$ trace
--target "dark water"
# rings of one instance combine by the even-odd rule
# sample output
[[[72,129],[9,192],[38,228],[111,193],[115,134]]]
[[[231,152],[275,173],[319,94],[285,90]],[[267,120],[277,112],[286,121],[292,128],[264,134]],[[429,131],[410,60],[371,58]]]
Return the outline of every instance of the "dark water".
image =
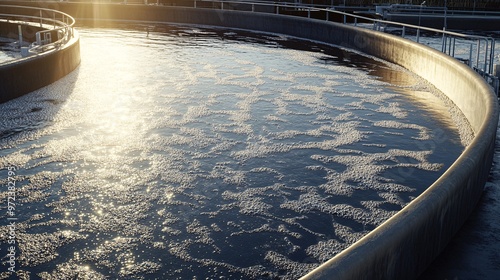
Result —
[[[8,63],[12,61],[17,59],[22,58],[22,57],[19,51],[19,44],[14,40],[10,38],[8,38],[0,37],[0,65],[6,63]]]
[[[6,278],[13,263],[17,272],[47,279],[68,279],[78,277],[97,279],[286,279],[297,278],[347,247],[395,213],[430,185],[458,156],[471,136],[466,124],[449,103],[424,82],[401,69],[378,60],[333,47],[272,35],[242,33],[226,30],[160,25],[101,29],[81,28],[82,64],[77,70],[58,82],[24,97],[0,105],[0,162],[2,189],[2,253],[6,254],[13,242],[14,263],[4,254],[2,269]],[[9,185],[15,192],[15,209],[7,209],[12,196]]]

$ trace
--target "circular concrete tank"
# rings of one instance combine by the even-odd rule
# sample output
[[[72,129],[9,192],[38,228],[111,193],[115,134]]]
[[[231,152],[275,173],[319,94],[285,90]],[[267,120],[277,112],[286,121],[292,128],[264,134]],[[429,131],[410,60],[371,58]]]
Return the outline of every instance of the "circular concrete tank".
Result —
[[[58,8],[78,18],[98,20],[128,20],[165,22],[208,25],[269,32],[286,35],[338,45],[378,57],[401,66],[424,78],[447,96],[463,113],[469,122],[474,133],[475,137],[462,154],[455,162],[434,184],[397,214],[347,249],[305,276],[304,279],[415,279],[441,251],[467,218],[479,199],[491,165],[498,117],[498,112],[496,99],[491,90],[481,78],[463,64],[432,49],[391,35],[323,21],[270,14],[184,8],[116,5],[102,5],[61,3]]]

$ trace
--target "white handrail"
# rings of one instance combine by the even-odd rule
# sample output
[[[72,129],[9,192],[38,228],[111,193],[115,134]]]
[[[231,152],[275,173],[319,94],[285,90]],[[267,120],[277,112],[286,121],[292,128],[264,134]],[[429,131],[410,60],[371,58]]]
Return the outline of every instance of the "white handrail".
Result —
[[[0,5],[0,8],[17,9],[16,13],[0,13],[0,20],[4,20],[8,22],[21,22],[22,24],[35,25],[48,28],[46,30],[38,31],[35,35],[36,41],[32,42],[27,52],[29,54],[40,54],[48,50],[59,48],[73,38],[73,27],[75,23],[75,19],[67,14],[56,10],[43,8],[32,7],[11,5]],[[52,38],[52,34],[57,34],[57,40],[53,41]],[[51,17],[43,15],[48,13],[52,14]],[[21,50],[22,41],[20,40],[19,44]],[[18,38],[22,38],[22,33],[20,33]],[[18,12],[22,10],[22,14]]]
[[[420,30],[442,34],[443,36],[443,43],[442,51],[448,54],[451,54],[451,48],[445,48],[445,39],[449,36],[455,37],[463,39],[476,40],[484,41],[485,43],[484,51],[485,55],[484,72],[491,74],[493,70],[494,53],[491,53],[489,59],[486,54],[492,49],[491,46],[494,46],[494,39],[490,37],[464,34],[456,32],[409,24],[372,18],[367,17],[321,7],[297,3],[275,3],[263,1],[252,1],[230,0],[194,0],[196,7],[196,2],[204,2],[221,3],[220,7],[223,9],[223,4],[242,4],[249,5],[270,6],[276,8],[276,13],[279,13],[279,8],[292,8],[305,11],[308,11],[308,17],[310,17],[310,11],[319,11],[326,12],[326,20],[329,20],[329,14],[336,14],[344,16],[344,24],[346,24],[346,17],[355,19],[355,25],[359,19],[360,20],[368,21],[374,23],[374,29],[379,30],[381,25],[397,26],[403,28],[409,28],[417,30],[417,36]],[[479,60],[474,67],[479,68]],[[447,53],[446,49],[450,50]]]
[[[454,57],[455,51],[456,38],[475,41],[477,45],[477,53],[475,63],[472,60],[472,48],[471,50],[468,62],[468,66],[484,77],[488,81],[492,80],[491,84],[495,87],[494,84],[499,84],[498,78],[493,74],[495,43],[495,39],[490,37],[475,35],[464,34],[443,29],[443,30],[417,25],[396,22],[362,16],[340,11],[334,10],[330,8],[321,7],[297,3],[280,2],[282,3],[262,1],[223,0],[194,0],[194,7],[198,7],[197,2],[201,2],[220,3],[220,9],[224,9],[224,3],[229,4],[250,5],[253,13],[255,10],[255,6],[261,6],[274,7],[275,13],[279,15],[280,9],[289,8],[294,9],[297,11],[307,11],[307,17],[310,18],[312,11],[319,12],[317,11],[325,12],[326,16],[325,20],[329,20],[331,13],[343,16],[343,24],[347,24],[347,17],[352,18],[356,27],[358,20],[363,20],[368,22],[372,22],[374,30],[380,31],[381,26],[394,26],[402,28],[402,36],[404,37],[407,28],[416,30],[416,42],[419,43],[420,31],[422,30],[435,33],[442,35],[442,43],[441,52],[442,52]],[[481,57],[484,53],[484,62],[483,67],[480,67],[481,61]],[[497,85],[495,90],[497,95],[499,94]],[[213,4],[211,8],[216,8]],[[481,50],[481,46],[485,47]]]

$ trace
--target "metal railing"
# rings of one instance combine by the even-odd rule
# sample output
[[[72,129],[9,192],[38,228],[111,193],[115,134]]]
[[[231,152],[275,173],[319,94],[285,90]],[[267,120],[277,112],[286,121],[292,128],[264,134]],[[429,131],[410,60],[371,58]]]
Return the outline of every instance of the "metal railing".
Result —
[[[267,1],[215,0],[194,0],[194,7],[214,8],[219,9],[244,10],[255,11],[257,7],[265,7],[277,14],[286,13],[291,15],[304,16],[311,18],[314,12],[319,13],[324,16],[323,20],[329,21],[336,15],[341,18],[340,23],[363,27],[367,27],[367,25],[362,26],[357,22],[362,22],[369,23],[369,28],[379,31],[385,31],[387,27],[399,28],[401,37],[410,37],[406,35],[412,31],[416,32],[415,39],[418,44],[420,41],[422,31],[441,36],[441,49],[440,51],[458,59],[465,63],[479,74],[493,87],[497,95],[499,94],[499,78],[493,74],[495,51],[495,39],[490,37],[475,35],[464,34],[443,29],[443,30],[415,25],[372,18],[340,11],[327,7],[322,7],[286,2],[275,3]],[[470,49],[468,59],[455,57],[457,39],[462,40],[470,41]],[[475,44],[476,53],[474,58],[473,52]],[[292,12],[301,12],[302,14],[294,13]],[[211,5],[204,4],[211,3]]]
[[[64,45],[73,38],[74,32],[73,27],[75,23],[75,19],[66,13],[51,9],[10,5],[0,5],[2,12],[0,15],[0,21],[16,24],[18,24],[17,44],[23,56],[27,56],[36,54],[40,54],[47,51],[57,49]],[[33,42],[24,42],[23,30],[22,26],[38,26],[45,30],[36,31]],[[53,39],[53,36],[58,37]],[[25,47],[26,43],[29,46]]]
[[[499,77],[494,75],[495,42],[494,38],[484,36],[464,34],[443,29],[443,30],[415,25],[367,17],[337,10],[333,7],[287,2],[278,2],[251,0],[179,0],[176,5],[204,8],[267,12],[279,14],[285,14],[319,19],[330,21],[335,18],[338,22],[385,32],[396,29],[396,33],[402,37],[413,39],[419,44],[421,37],[421,32],[425,32],[442,37],[440,51],[458,59],[466,64],[482,76],[494,89],[497,95],[499,94]],[[30,15],[8,14],[0,14],[0,20],[17,21],[23,24],[30,24],[37,23],[41,26],[52,25],[52,29],[37,32],[36,41],[31,44],[27,53],[32,54],[40,53],[59,46],[67,42],[73,35],[73,27],[75,20],[69,15],[55,10],[38,8],[4,5],[0,5],[0,7],[15,7],[20,9],[24,8],[31,13]],[[456,55],[457,40],[468,42],[469,46],[469,54],[467,59]],[[163,0],[140,0],[145,4],[162,5]],[[126,4],[133,1],[121,0],[96,1],[110,4],[110,2]],[[53,41],[52,34],[57,33],[57,40]],[[18,34],[22,45],[22,34]]]

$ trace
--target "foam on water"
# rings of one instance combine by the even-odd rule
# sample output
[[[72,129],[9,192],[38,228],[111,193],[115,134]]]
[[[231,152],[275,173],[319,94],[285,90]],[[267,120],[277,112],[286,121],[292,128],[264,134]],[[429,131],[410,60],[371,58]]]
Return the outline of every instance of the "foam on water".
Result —
[[[0,37],[0,64],[7,63],[20,58],[22,57],[20,53],[20,52],[15,50],[15,47],[18,47],[18,44],[13,39]]]
[[[455,121],[461,118],[437,92],[416,77],[392,65],[345,50],[279,36],[250,34],[222,30],[164,25],[153,27],[137,26],[131,29],[81,29],[82,63],[78,69],[60,81],[19,99],[0,105],[0,152],[1,184],[7,184],[6,168],[16,167],[17,199],[19,274],[29,274],[48,279],[64,279],[74,277],[136,279],[180,279],[193,278],[250,279],[297,278],[347,247],[394,214],[430,185],[456,158],[471,135],[470,129],[459,130]],[[2,189],[0,199],[5,210],[8,193]]]

